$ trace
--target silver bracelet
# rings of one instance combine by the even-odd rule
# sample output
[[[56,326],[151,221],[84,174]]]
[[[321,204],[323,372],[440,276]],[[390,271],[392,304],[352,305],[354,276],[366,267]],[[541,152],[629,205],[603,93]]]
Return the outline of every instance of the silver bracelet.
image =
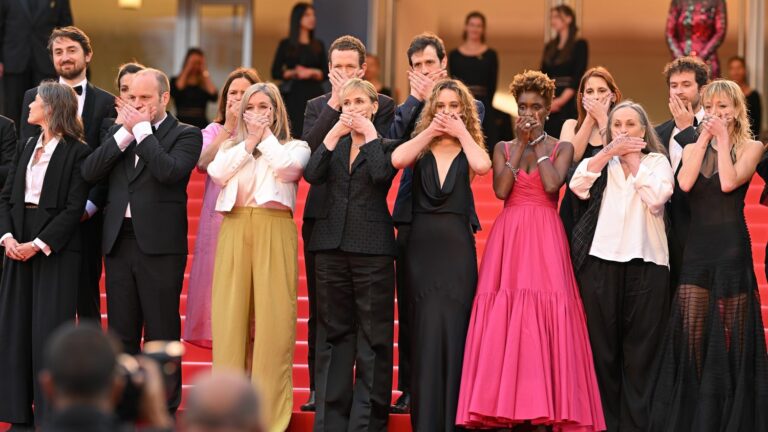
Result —
[[[540,157],[537,161],[537,165],[546,160],[550,159],[549,156],[545,156],[547,155]]]
[[[518,175],[520,169],[512,167],[510,161],[506,161],[505,164],[510,170],[512,173],[515,180],[517,179]]]

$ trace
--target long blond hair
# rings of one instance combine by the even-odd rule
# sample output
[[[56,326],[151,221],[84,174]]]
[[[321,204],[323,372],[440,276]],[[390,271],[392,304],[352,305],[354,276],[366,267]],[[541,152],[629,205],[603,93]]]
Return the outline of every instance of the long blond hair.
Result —
[[[468,131],[478,146],[485,149],[485,142],[481,127],[481,124],[473,96],[468,89],[461,81],[450,79],[444,79],[437,82],[434,86],[419,117],[413,133],[414,137],[426,129],[430,124],[435,116],[438,96],[442,90],[449,90],[453,91],[458,95],[461,106],[461,116]],[[434,138],[428,146],[429,150],[439,138]]]
[[[754,139],[752,133],[744,96],[739,85],[730,80],[718,79],[707,84],[703,89],[701,100],[703,104],[717,95],[723,96],[731,100],[734,106],[734,115],[733,130],[729,131],[729,137],[733,143],[731,154],[732,159],[735,163],[736,156],[744,145],[748,142]]]
[[[272,83],[257,83],[250,86],[245,92],[241,101],[241,105],[238,116],[237,134],[235,139],[231,140],[227,147],[232,146],[243,141],[247,138],[248,134],[247,128],[243,117],[248,105],[248,102],[253,95],[257,93],[263,93],[269,98],[273,111],[273,121],[269,128],[280,143],[284,144],[291,139],[289,122],[285,105],[281,97],[278,87]],[[259,156],[257,152],[255,156]]]

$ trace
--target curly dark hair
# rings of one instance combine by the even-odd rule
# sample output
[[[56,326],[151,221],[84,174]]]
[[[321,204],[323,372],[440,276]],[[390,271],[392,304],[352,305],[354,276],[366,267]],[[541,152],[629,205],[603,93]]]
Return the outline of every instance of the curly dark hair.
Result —
[[[546,106],[549,108],[554,97],[555,87],[555,82],[544,73],[540,71],[527,70],[514,76],[513,80],[509,87],[511,92],[516,99],[524,92],[533,92],[542,96],[545,100]]]
[[[690,56],[684,56],[676,59],[666,65],[663,72],[667,85],[669,85],[671,76],[678,73],[687,72],[693,72],[695,75],[695,79],[698,86],[700,88],[707,84],[710,79],[710,69],[708,65],[698,58]]]

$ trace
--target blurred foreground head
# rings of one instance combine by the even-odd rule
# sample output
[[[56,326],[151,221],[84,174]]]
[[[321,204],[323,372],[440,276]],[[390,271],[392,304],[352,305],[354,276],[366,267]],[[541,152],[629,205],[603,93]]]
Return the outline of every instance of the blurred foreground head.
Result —
[[[185,432],[262,432],[260,411],[259,398],[251,382],[244,374],[232,372],[216,372],[197,381],[191,391],[185,409],[184,420]]]

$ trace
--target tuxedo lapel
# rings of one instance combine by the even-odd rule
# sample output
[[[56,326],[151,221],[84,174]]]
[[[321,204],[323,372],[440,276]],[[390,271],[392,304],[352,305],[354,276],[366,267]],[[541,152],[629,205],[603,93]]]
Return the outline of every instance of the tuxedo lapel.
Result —
[[[40,196],[39,207],[47,209],[57,207],[59,187],[58,183],[62,177],[63,166],[66,160],[66,155],[69,151],[69,145],[84,145],[75,141],[71,143],[66,138],[62,138],[52,154],[46,169]]]
[[[96,96],[95,87],[88,81],[83,109],[81,117],[84,127],[86,137],[90,136],[91,131],[93,127],[99,128],[101,124],[94,124],[93,118]],[[98,145],[98,143],[87,143],[90,147],[95,149]]]
[[[170,146],[172,145],[172,141],[164,139],[169,132],[178,124],[178,121],[168,112],[166,119],[161,123],[159,128],[153,133],[155,139],[157,139],[160,146],[164,148],[166,151],[170,150]],[[129,181],[132,182],[140,175],[146,165],[145,161],[140,156],[133,170],[131,175],[129,175]],[[147,137],[144,139],[152,139],[152,137]],[[133,150],[135,151],[135,146]]]

